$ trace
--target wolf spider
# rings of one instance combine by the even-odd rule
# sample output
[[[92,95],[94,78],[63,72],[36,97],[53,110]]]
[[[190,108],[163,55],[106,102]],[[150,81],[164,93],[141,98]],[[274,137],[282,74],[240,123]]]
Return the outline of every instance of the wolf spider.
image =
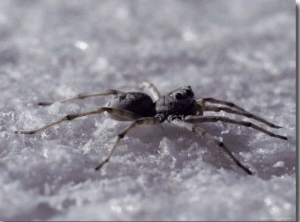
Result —
[[[147,87],[154,99],[154,102],[150,96],[142,92],[124,92],[111,89],[107,91],[81,94],[71,98],[59,101],[62,103],[78,99],[84,99],[89,97],[113,95],[106,106],[87,112],[69,114],[58,120],[35,130],[23,131],[15,131],[24,134],[33,134],[65,121],[70,121],[80,117],[107,112],[110,118],[120,121],[134,121],[118,135],[114,144],[106,157],[101,163],[96,166],[95,170],[99,170],[102,166],[108,162],[115,150],[119,141],[132,129],[139,125],[154,125],[162,123],[166,121],[179,127],[196,133],[213,142],[219,147],[224,150],[237,166],[244,170],[248,175],[253,173],[237,159],[225,145],[224,143],[220,141],[200,127],[191,123],[215,122],[219,121],[243,126],[255,129],[272,137],[287,140],[287,137],[273,133],[257,125],[247,121],[237,120],[222,116],[204,116],[203,114],[210,111],[215,112],[223,111],[229,113],[247,117],[256,120],[273,128],[282,128],[264,119],[257,116],[230,102],[225,101],[212,98],[207,98],[195,99],[193,91],[190,86],[184,86],[174,90],[163,96],[159,92],[153,84],[145,82],[141,85]],[[53,103],[42,102],[38,105],[47,106]],[[208,105],[210,104],[219,104],[224,106]]]

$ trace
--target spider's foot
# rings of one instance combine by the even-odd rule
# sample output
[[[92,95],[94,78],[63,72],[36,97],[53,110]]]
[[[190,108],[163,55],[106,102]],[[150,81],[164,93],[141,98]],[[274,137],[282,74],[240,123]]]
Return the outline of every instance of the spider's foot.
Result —
[[[273,127],[271,128],[276,128],[279,129],[283,127],[273,124],[269,126]]]
[[[286,140],[288,140],[288,138],[284,136],[283,135],[281,139]]]
[[[248,168],[245,167],[243,168],[246,173],[250,175],[254,175],[253,174]]]
[[[243,165],[239,162],[235,163],[248,174],[250,175],[254,175],[253,174],[247,167]]]
[[[15,131],[15,133],[28,134],[33,134],[37,132],[34,130],[32,131]]]
[[[274,138],[275,137],[276,137],[280,139],[287,140],[289,139],[285,136],[275,134]]]
[[[43,106],[48,106],[52,104],[53,103],[47,102],[39,102],[38,105]]]
[[[105,164],[110,160],[108,159],[105,160],[101,163],[95,167],[96,172],[97,171],[100,170],[103,166]]]

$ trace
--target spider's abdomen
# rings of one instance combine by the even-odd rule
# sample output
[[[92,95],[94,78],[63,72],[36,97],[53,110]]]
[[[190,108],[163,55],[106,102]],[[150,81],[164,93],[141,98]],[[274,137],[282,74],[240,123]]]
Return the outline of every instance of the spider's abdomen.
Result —
[[[137,116],[142,117],[150,117],[155,115],[155,106],[151,98],[151,97],[144,93],[140,92],[130,92],[126,93],[122,93],[115,95],[108,101],[107,105],[108,107],[120,109],[132,112],[136,114]],[[117,116],[111,115],[110,116],[111,118],[116,120],[123,121],[127,120],[125,119]]]

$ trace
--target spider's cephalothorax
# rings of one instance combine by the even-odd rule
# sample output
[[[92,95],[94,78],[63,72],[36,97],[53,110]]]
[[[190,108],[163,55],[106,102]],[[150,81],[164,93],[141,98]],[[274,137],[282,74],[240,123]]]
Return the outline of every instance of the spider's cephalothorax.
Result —
[[[109,90],[100,92],[81,94],[71,98],[59,101],[66,102],[78,99],[83,99],[89,97],[109,95],[113,95],[105,107],[101,107],[91,111],[66,115],[58,120],[43,127],[34,130],[26,131],[16,131],[25,134],[33,134],[41,131],[47,128],[65,121],[69,121],[80,117],[107,112],[113,118],[117,120],[128,120],[134,121],[119,134],[112,148],[106,158],[94,169],[98,170],[106,163],[107,163],[114,152],[118,143],[130,130],[139,125],[149,125],[160,124],[166,120],[175,125],[196,133],[215,143],[220,148],[224,150],[235,163],[239,167],[249,174],[253,173],[239,161],[222,142],[217,139],[203,129],[191,123],[214,122],[220,121],[228,123],[240,125],[258,130],[272,137],[287,140],[287,137],[273,133],[257,125],[247,121],[233,119],[223,116],[207,116],[203,114],[206,112],[218,112],[222,111],[250,118],[274,128],[282,128],[262,118],[248,112],[233,103],[212,98],[194,99],[194,93],[190,86],[184,86],[172,91],[162,97],[154,85],[146,82],[142,85],[148,87],[154,99],[154,101],[147,94],[140,92],[123,92],[116,90]],[[38,105],[50,105],[53,103],[43,102]],[[207,103],[223,105],[222,106],[208,105]]]
[[[155,104],[155,108],[157,115],[157,116],[161,118],[161,120],[168,119],[178,118],[182,118],[187,115],[194,115],[201,116],[203,115],[203,111],[201,105],[197,103],[195,99],[194,98],[194,93],[190,86],[183,86],[171,92],[157,100]]]

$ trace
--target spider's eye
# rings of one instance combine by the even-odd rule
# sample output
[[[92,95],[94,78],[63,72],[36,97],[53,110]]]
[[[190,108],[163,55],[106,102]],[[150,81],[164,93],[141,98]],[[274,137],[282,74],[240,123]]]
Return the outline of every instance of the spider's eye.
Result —
[[[180,93],[176,93],[175,96],[175,97],[177,100],[181,100],[183,97],[184,96]]]
[[[194,94],[192,90],[186,90],[186,95],[189,97],[194,97]]]

